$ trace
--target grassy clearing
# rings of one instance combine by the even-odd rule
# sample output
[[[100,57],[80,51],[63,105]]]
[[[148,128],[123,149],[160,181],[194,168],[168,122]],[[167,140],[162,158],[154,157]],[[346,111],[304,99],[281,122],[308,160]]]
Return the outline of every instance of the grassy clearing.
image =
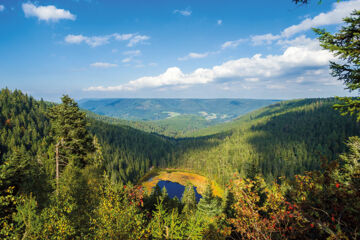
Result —
[[[201,175],[176,169],[154,169],[154,170],[145,175],[140,181],[140,182],[148,192],[151,192],[152,188],[156,186],[157,183],[162,180],[176,182],[185,186],[189,183],[197,187],[197,191],[201,194],[203,194],[208,183],[209,179]],[[223,197],[223,191],[215,181],[211,181],[213,192],[215,196]]]

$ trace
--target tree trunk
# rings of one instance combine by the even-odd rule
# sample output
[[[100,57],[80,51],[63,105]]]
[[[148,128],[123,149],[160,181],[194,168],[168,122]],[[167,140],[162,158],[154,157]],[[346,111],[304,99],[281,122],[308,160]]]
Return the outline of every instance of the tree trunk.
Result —
[[[59,147],[60,143],[59,141],[56,145],[56,194],[58,197],[58,193],[59,177]]]

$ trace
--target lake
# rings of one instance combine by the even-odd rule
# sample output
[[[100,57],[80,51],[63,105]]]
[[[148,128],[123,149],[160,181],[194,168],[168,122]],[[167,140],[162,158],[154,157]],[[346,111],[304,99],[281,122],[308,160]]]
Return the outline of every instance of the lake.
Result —
[[[161,189],[165,186],[166,189],[169,197],[172,198],[176,197],[181,200],[183,193],[185,189],[185,186],[178,183],[169,181],[164,181],[162,180],[157,183],[157,184]],[[202,196],[197,192],[197,188],[195,186],[194,188],[196,200],[198,202]]]

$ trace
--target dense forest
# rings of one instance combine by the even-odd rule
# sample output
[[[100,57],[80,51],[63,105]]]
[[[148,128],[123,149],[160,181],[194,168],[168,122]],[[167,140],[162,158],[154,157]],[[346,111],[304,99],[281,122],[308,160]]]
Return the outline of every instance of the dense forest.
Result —
[[[360,221],[360,99],[351,97],[316,99],[304,99],[279,102],[247,114],[230,122],[195,131],[195,127],[184,131],[184,125],[171,128],[165,124],[156,126],[137,123],[136,128],[130,127],[132,123],[97,115],[81,110],[76,102],[67,95],[62,96],[60,105],[36,99],[17,90],[12,91],[6,88],[0,91],[0,239],[171,239],[247,239],[251,240],[314,239],[360,239],[359,225]],[[320,29],[315,29],[322,47],[334,53],[341,61],[330,63],[331,74],[343,82],[350,91],[359,91],[360,61],[359,41],[360,11],[354,11],[337,33],[333,34]],[[188,181],[181,198],[170,198],[166,188],[160,189],[159,184],[147,192],[141,183],[141,178],[159,170],[164,171],[188,170],[207,176],[209,180],[200,200],[196,200],[194,186]],[[220,194],[215,195],[212,180],[223,188]],[[307,0],[293,0],[297,3],[307,3]]]
[[[360,140],[356,136],[345,142],[348,136],[359,134],[359,129],[353,117],[339,115],[331,106],[337,102],[333,99],[309,99],[278,103],[244,116],[233,122],[200,132],[201,137],[173,139],[143,132],[129,127],[88,118],[72,99],[64,95],[61,105],[38,101],[16,90],[3,89],[0,93],[1,106],[0,235],[2,239],[254,239],[322,239],[328,236],[358,239],[357,224],[360,220],[358,214],[359,184],[356,180],[360,170],[359,164]],[[221,198],[215,197],[209,184],[200,202],[196,202],[193,187],[188,185],[181,200],[169,198],[165,189],[156,188],[150,193],[145,193],[141,186],[133,185],[151,166],[188,168],[205,174],[223,184],[226,193]]]
[[[331,107],[338,102],[332,98],[326,99],[311,99],[287,101],[274,104],[241,117],[235,121],[202,130],[197,133],[198,137],[189,137],[178,141],[176,157],[173,164],[179,167],[194,169],[208,176],[217,179],[218,183],[227,184],[234,172],[239,173],[241,177],[246,177],[250,169],[258,169],[268,182],[272,182],[279,177],[284,176],[289,177],[311,170],[319,170],[321,165],[320,159],[331,161],[335,160],[339,154],[345,150],[345,141],[348,137],[360,134],[360,128],[356,121],[356,117],[342,116]]]

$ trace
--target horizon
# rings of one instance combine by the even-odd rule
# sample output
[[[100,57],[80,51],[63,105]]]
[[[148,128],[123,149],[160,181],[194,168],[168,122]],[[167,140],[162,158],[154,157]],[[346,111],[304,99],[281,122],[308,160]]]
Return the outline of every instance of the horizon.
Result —
[[[0,0],[0,30],[5,33],[0,40],[0,84],[13,90],[18,89],[38,99],[42,98],[47,101],[59,102],[62,95],[66,94],[77,100],[99,98],[166,99],[244,99],[285,100],[309,98],[324,98],[336,96],[357,96],[356,92],[349,93],[342,83],[329,75],[329,61],[335,59],[330,53],[320,47],[315,34],[311,31],[311,27],[322,28],[334,33],[342,24],[342,19],[347,16],[356,8],[360,9],[360,0],[315,2],[303,5],[296,5],[291,1],[270,2],[264,1],[241,3],[235,0],[223,4],[215,0],[194,2],[177,0],[152,3],[143,0],[114,2],[103,2],[95,0],[84,0],[62,1],[50,0],[40,1]]]

